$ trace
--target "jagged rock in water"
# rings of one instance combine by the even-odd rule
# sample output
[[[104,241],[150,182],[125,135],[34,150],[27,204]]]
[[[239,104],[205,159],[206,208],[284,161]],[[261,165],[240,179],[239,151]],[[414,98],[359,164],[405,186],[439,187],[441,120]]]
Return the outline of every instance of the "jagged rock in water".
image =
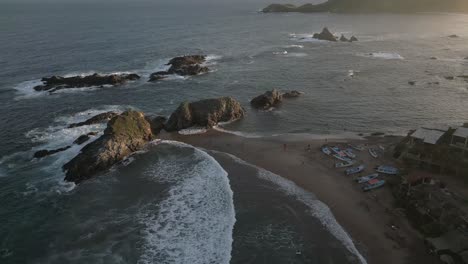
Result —
[[[90,132],[90,133],[83,135],[82,135],[76,139],[73,143],[79,145],[80,145],[86,142],[90,139],[90,136],[94,136],[97,135],[97,132]]]
[[[303,92],[298,91],[294,90],[290,90],[292,91],[288,91],[282,94],[282,97],[285,98],[296,98],[301,96],[302,94],[303,96]]]
[[[319,33],[315,33],[313,36],[313,38],[321,40],[331,41],[336,42],[337,40],[335,36],[329,31],[327,27],[326,27],[324,28],[323,28],[322,32],[318,34]]]
[[[459,38],[459,36],[455,34],[451,34],[453,35],[450,35],[447,37],[452,38]]]
[[[105,112],[92,117],[83,122],[75,123],[69,125],[68,128],[72,128],[82,126],[95,124],[108,122],[110,120],[114,117],[118,115],[118,113],[114,112]]]
[[[349,40],[342,34],[340,38],[340,41],[344,42],[348,42],[351,40]]]
[[[153,117],[147,116],[146,119],[149,123],[151,127],[152,133],[155,135],[159,134],[162,129],[164,129],[167,118],[165,117],[159,116]]]
[[[251,100],[251,104],[253,108],[260,109],[268,109],[277,105],[281,103],[282,101],[282,95],[279,91],[275,90],[265,92],[264,94],[258,96]]]
[[[55,154],[59,152],[65,151],[66,150],[70,148],[71,148],[71,146],[67,146],[65,147],[53,150],[40,150],[34,153],[34,158],[41,158]]]
[[[189,55],[187,56],[176,57],[172,59],[166,64],[172,66],[166,71],[161,71],[150,74],[150,82],[157,81],[162,79],[167,78],[167,75],[176,74],[182,76],[191,76],[200,74],[208,72],[210,69],[202,64],[206,61],[206,56],[202,55]]]
[[[354,42],[358,41],[357,37],[353,36],[349,39],[350,42]]]
[[[79,76],[65,77],[59,76],[45,77],[40,80],[44,83],[41,85],[35,86],[33,90],[40,91],[46,91],[53,92],[62,89],[72,88],[93,87],[101,87],[105,85],[111,85],[115,86],[124,84],[130,81],[136,80],[140,78],[140,76],[136,74],[116,74],[102,75],[95,73],[95,74],[84,76]]]
[[[116,163],[120,162],[126,157],[136,151],[140,150],[150,141],[154,138],[150,125],[145,118],[144,114],[140,112],[129,110],[111,119],[108,123],[106,129],[101,137],[89,144],[85,146],[77,156],[63,166],[63,168],[66,172],[65,180],[77,183],[79,183],[94,176],[99,173],[107,170]]]
[[[409,81],[408,84],[413,86],[417,83],[415,81]]]
[[[215,126],[220,122],[226,122],[236,120],[244,117],[245,112],[240,103],[231,97],[224,97],[216,99],[207,99],[194,102],[182,102],[175,112],[173,112],[165,126],[165,131],[176,131],[194,126],[211,127]]]

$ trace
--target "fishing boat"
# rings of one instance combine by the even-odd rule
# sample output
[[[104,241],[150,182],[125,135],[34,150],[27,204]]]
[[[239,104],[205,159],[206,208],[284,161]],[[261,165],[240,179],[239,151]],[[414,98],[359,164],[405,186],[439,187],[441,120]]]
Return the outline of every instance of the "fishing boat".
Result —
[[[377,158],[378,158],[378,155],[375,149],[371,148],[369,149],[369,153],[372,157]]]
[[[382,187],[385,183],[385,180],[373,179],[369,181],[364,185],[363,184],[362,189],[364,192],[368,191]]]
[[[360,184],[365,183],[371,180],[378,178],[379,174],[378,173],[374,173],[374,174],[369,175],[356,178],[356,181]]]
[[[327,155],[331,155],[332,152],[331,152],[330,148],[329,148],[325,146],[323,147],[321,148],[323,149],[321,149],[323,153]]]
[[[335,166],[336,168],[340,168],[349,167],[355,164],[356,162],[353,160],[351,160],[351,161],[339,163],[336,163]]]
[[[345,156],[344,156],[337,154],[333,154],[333,158],[334,157],[339,160],[346,162],[348,162],[352,161],[352,160],[348,158]]]
[[[349,146],[354,149],[360,151],[364,151],[364,146],[360,145],[354,145],[350,144]]]
[[[352,149],[347,149],[343,151],[345,155],[351,158],[356,158],[356,156],[353,152]]]
[[[399,170],[397,168],[390,166],[383,166],[385,165],[377,167],[376,171],[380,173],[382,173],[390,175],[395,175],[399,173]]]
[[[339,147],[333,146],[335,147],[331,147],[331,150],[337,154],[340,154],[341,156],[342,152],[341,149]]]
[[[347,169],[345,172],[346,175],[350,175],[362,172],[365,168],[365,166],[364,165],[360,165],[360,166]]]

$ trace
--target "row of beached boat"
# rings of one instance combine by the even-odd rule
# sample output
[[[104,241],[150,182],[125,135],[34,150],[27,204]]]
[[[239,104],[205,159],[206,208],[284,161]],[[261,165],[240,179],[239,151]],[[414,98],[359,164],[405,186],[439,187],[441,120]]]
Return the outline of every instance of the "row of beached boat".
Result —
[[[322,152],[329,156],[331,156],[343,162],[336,163],[335,166],[337,168],[347,168],[344,173],[347,175],[352,175],[360,173],[365,170],[365,165],[360,165],[352,168],[357,162],[353,159],[357,157],[353,150],[362,151],[366,149],[361,145],[349,145],[349,148],[343,150],[338,147],[334,147],[322,146]],[[394,175],[398,174],[398,169],[391,166],[379,166],[375,168],[377,172],[369,175],[358,177],[355,179],[357,183],[362,184],[362,191],[368,191],[379,188],[385,185],[385,180],[379,179],[380,173],[390,175]],[[368,150],[370,155],[375,158],[378,158],[378,153],[376,149],[370,148]]]

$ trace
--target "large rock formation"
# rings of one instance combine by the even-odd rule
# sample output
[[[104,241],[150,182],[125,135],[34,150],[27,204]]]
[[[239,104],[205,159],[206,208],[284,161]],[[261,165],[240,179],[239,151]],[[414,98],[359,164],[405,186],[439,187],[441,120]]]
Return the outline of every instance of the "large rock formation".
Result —
[[[320,4],[306,4],[297,7],[289,4],[284,5],[278,4],[273,4],[263,9],[264,13],[273,12],[300,12],[305,13],[322,12],[345,13],[359,13],[382,12],[407,13],[420,12],[468,12],[468,1],[464,0],[411,0],[413,1],[405,0],[329,0]]]
[[[167,75],[175,74],[183,76],[191,76],[200,74],[208,72],[210,69],[202,64],[206,61],[206,56],[202,55],[190,55],[186,56],[176,57],[172,59],[166,64],[172,66],[166,71],[161,71],[150,74],[150,81],[157,81],[163,79],[167,77]]]
[[[329,31],[327,27],[324,27],[321,33],[315,33],[313,36],[313,38],[321,40],[331,41],[336,42],[337,40],[337,38]]]
[[[154,137],[152,133],[150,125],[145,118],[144,113],[130,110],[125,112],[120,115],[116,116],[109,121],[103,136],[91,143],[85,146],[77,156],[63,166],[63,168],[66,172],[65,180],[77,183],[79,183],[94,176],[95,175],[108,169],[113,165],[121,161],[126,157],[134,152],[142,149]]]
[[[271,90],[273,91],[268,91],[263,94],[258,96],[251,100],[251,106],[257,109],[261,109],[265,110],[275,106],[281,103],[282,101],[282,95],[279,91],[275,90]]]
[[[113,86],[125,84],[126,82],[136,80],[140,78],[140,76],[136,74],[117,74],[101,75],[96,73],[92,75],[65,77],[59,76],[45,77],[40,80],[44,83],[33,88],[37,91],[46,91],[53,92],[62,89],[70,88],[93,87],[100,87],[106,85],[113,85]]]
[[[72,128],[82,126],[95,124],[108,122],[110,120],[114,117],[118,115],[118,113],[114,112],[105,112],[92,117],[82,122],[70,124],[68,127],[68,128]]]
[[[155,135],[159,134],[161,130],[165,128],[165,123],[167,122],[167,118],[162,116],[150,117],[152,116],[147,116],[146,119],[149,123],[151,127],[152,133]]]
[[[216,99],[207,99],[194,102],[183,102],[170,117],[164,128],[168,131],[176,131],[194,126],[211,127],[215,126],[220,122],[225,122],[239,119],[245,116],[245,112],[240,103],[230,97],[224,97]]]

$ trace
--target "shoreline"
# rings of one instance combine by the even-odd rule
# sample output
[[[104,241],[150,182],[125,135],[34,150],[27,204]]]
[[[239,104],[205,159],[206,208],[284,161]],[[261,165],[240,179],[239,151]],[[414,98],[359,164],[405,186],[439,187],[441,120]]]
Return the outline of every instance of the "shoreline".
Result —
[[[192,135],[182,135],[175,133],[163,133],[160,138],[180,141],[201,148],[223,152],[233,155],[251,164],[272,172],[292,181],[300,187],[312,193],[321,201],[329,207],[337,221],[351,237],[360,254],[364,256],[368,263],[439,263],[438,259],[428,253],[424,245],[422,236],[412,228],[400,211],[393,206],[393,197],[390,189],[386,187],[364,194],[350,176],[344,176],[343,169],[334,169],[335,160],[322,154],[319,148],[324,144],[338,144],[357,143],[372,146],[382,145],[386,147],[396,142],[397,136],[381,137],[370,137],[359,139],[317,139],[297,138],[293,140],[281,137],[247,138],[215,130],[209,130],[205,133]],[[359,152],[359,161],[369,165],[364,174],[368,174],[375,165],[392,164],[390,158],[372,159],[366,151]],[[307,151],[309,144],[311,149]]]

